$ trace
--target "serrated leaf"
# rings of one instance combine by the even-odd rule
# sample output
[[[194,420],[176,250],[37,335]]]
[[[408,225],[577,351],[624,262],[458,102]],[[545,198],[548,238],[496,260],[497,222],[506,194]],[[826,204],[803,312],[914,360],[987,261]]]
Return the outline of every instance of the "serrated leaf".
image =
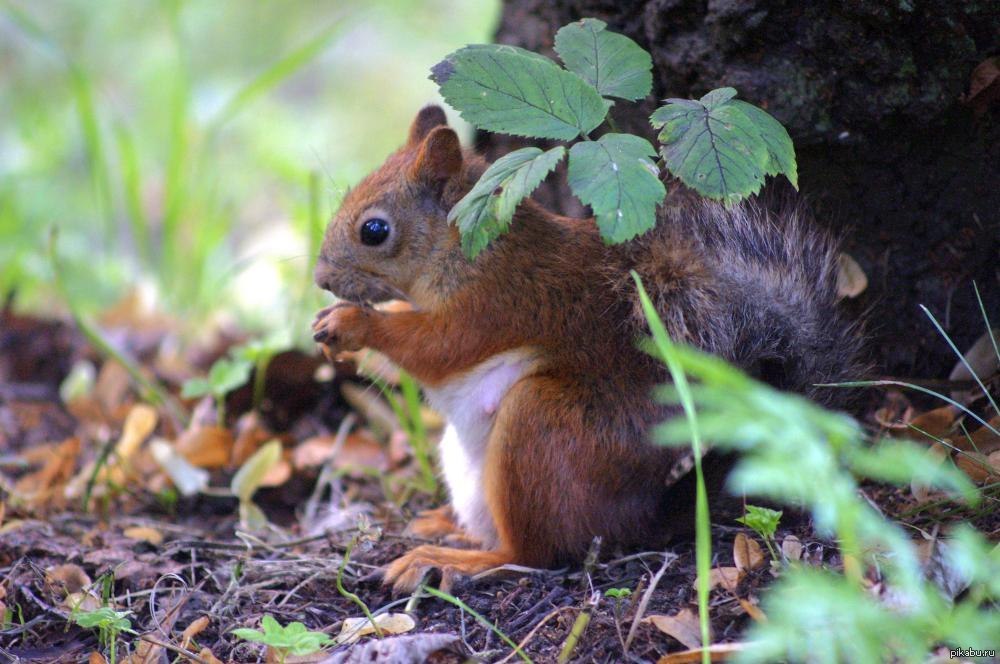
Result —
[[[579,75],[596,88],[601,95],[631,100],[641,99],[649,94],[652,86],[652,61],[650,55],[629,37],[606,30],[605,22],[591,18],[586,18],[563,27],[555,34],[555,49],[567,69]]]
[[[655,225],[655,210],[665,195],[665,189],[659,178],[658,169],[650,158],[657,153],[648,141],[630,134],[606,134],[597,141],[586,141],[575,144],[570,150],[568,170],[568,181],[573,192],[584,203],[592,207],[602,236],[607,243],[623,242],[647,231]]]
[[[431,79],[438,84],[443,97],[466,120],[480,129],[530,137],[568,140],[591,131],[603,121],[608,107],[596,89],[575,75],[562,69],[549,59],[512,47],[500,45],[476,45],[455,51],[432,69]]]
[[[449,221],[458,225],[461,234],[463,250],[470,259],[474,258],[494,239],[506,231],[517,207],[523,199],[531,194],[564,156],[565,148],[558,146],[545,152],[533,147],[516,150],[500,158],[489,167],[470,192],[453,207],[448,216]]]
[[[650,116],[653,127],[662,127],[659,137],[662,152],[668,171],[704,196],[731,203],[758,192],[763,184],[765,176],[783,173],[797,187],[797,173],[792,143],[783,127],[764,111],[734,98],[736,91],[731,88],[720,88],[707,94],[698,101],[672,99]]]
[[[745,515],[735,520],[742,523],[761,535],[766,538],[773,537],[775,533],[783,512],[754,505],[747,505]]]
[[[739,100],[733,100],[732,103],[737,107],[755,123],[768,150],[769,160],[765,168],[766,174],[774,176],[783,173],[797,190],[798,189],[797,168],[793,142],[784,126],[772,116],[763,110],[749,103]]]

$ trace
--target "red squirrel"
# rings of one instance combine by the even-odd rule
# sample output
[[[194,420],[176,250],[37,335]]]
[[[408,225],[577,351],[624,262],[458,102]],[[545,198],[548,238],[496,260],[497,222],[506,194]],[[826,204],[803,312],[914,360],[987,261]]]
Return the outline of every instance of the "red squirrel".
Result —
[[[593,221],[555,215],[528,198],[519,206],[509,230],[472,261],[463,256],[458,229],[447,221],[448,211],[475,183],[488,164],[463,148],[439,106],[428,106],[412,122],[406,144],[348,193],[327,229],[316,269],[316,283],[343,301],[318,313],[314,337],[331,354],[368,347],[382,352],[421,382],[428,402],[445,415],[449,423],[440,445],[440,463],[451,498],[450,507],[425,512],[411,523],[409,532],[426,537],[458,535],[479,544],[473,549],[420,545],[388,565],[383,578],[399,591],[412,591],[432,567],[441,571],[444,586],[457,575],[472,575],[507,563],[547,568],[581,560],[596,535],[608,545],[658,547],[669,537],[677,511],[668,481],[683,453],[653,444],[649,430],[669,414],[652,396],[653,387],[667,379],[663,366],[636,345],[649,332],[629,270],[637,270],[673,338],[716,354],[771,383],[829,403],[832,395],[811,386],[850,377],[858,352],[858,334],[835,310],[836,257],[833,242],[791,210],[777,216],[749,202],[729,209],[699,200],[659,210],[657,228],[623,245],[604,244]],[[407,300],[411,310],[383,312],[369,305],[392,299]]]

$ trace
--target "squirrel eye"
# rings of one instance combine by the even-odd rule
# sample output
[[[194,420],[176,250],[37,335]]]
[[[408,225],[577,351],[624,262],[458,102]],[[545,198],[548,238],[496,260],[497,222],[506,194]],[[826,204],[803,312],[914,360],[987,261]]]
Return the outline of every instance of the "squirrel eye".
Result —
[[[376,246],[384,242],[390,234],[390,227],[389,222],[384,219],[375,217],[366,221],[361,227],[360,234],[361,242],[368,246]]]

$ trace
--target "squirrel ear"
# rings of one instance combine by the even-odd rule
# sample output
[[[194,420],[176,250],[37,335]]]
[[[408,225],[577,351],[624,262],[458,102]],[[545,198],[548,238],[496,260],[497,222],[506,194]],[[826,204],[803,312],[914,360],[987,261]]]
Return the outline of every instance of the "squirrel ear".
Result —
[[[411,179],[430,184],[440,184],[459,172],[463,163],[463,157],[459,140],[456,134],[451,128],[439,126],[432,129],[419,148],[417,155],[408,172]]]
[[[430,132],[434,128],[442,125],[447,126],[447,119],[444,111],[439,105],[428,105],[421,109],[411,124],[408,137],[408,144],[413,145],[417,144],[423,140]]]

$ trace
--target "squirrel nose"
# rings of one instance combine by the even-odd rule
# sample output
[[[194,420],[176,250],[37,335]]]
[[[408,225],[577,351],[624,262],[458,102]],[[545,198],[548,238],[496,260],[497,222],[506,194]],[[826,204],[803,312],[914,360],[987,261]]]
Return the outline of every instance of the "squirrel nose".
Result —
[[[318,287],[324,290],[332,291],[333,279],[332,267],[321,256],[316,265],[314,273],[314,280]]]

